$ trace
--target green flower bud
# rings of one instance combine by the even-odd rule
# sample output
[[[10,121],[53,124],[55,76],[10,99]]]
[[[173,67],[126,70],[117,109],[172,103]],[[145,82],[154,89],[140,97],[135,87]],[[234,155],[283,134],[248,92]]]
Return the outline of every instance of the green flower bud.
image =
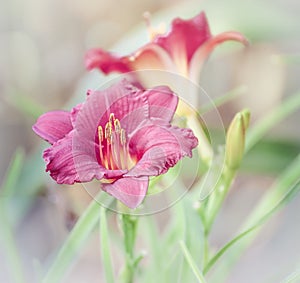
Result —
[[[250,122],[250,113],[248,109],[246,109],[236,114],[231,123],[228,129],[227,134],[226,140],[225,159],[226,164],[229,168],[234,170],[238,168],[240,164],[243,157],[245,145],[245,134]]]

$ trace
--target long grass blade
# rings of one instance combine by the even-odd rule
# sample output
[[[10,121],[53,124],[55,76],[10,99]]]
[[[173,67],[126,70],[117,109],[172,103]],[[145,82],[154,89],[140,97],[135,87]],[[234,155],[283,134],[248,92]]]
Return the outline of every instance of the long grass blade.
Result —
[[[300,182],[298,181],[287,193],[273,208],[260,219],[259,219],[255,225],[240,234],[233,239],[229,242],[214,255],[214,256],[208,263],[204,269],[203,273],[206,274],[210,269],[225,252],[236,243],[243,238],[259,227],[269,219],[278,210],[284,205],[288,203],[293,197],[295,195],[299,192],[300,188]]]
[[[16,185],[21,172],[22,168],[24,164],[25,153],[23,149],[21,148],[20,148],[16,150],[8,169],[2,185],[1,191],[0,192],[1,196],[8,197],[12,195],[16,189]]]
[[[185,258],[194,274],[197,279],[199,283],[206,283],[206,281],[202,273],[197,266],[197,265],[191,255],[184,242],[182,241],[180,241],[180,246],[183,253],[185,257]]]
[[[44,283],[55,283],[60,282],[74,260],[78,252],[83,245],[87,240],[89,236],[94,229],[98,222],[100,217],[100,206],[98,200],[101,197],[102,193],[101,191],[97,197],[93,200],[85,211],[81,216],[74,227],[69,236],[60,250],[55,260],[42,281]]]
[[[2,244],[3,248],[5,252],[5,257],[9,265],[9,266],[13,280],[17,283],[22,283],[26,282],[23,268],[19,252],[16,243],[13,226],[14,226],[9,219],[8,208],[11,198],[15,190],[17,180],[18,180],[24,162],[24,158],[25,154],[22,148],[16,150],[8,169],[0,190],[0,229],[1,231],[0,236],[0,240]]]
[[[103,207],[101,208],[100,217],[100,237],[101,251],[101,255],[105,272],[106,282],[109,283],[115,283],[111,254],[110,248],[110,244],[108,230],[106,213],[106,209]]]
[[[247,133],[246,148],[245,150],[246,152],[250,150],[266,133],[280,122],[290,115],[296,111],[300,109],[300,92],[296,93],[288,98],[280,105],[273,110],[262,118],[261,120],[257,121],[256,125],[250,128]]]
[[[300,281],[300,270],[297,270],[291,274],[286,278],[282,281],[280,282],[283,283],[296,283]]]
[[[218,97],[211,102],[206,104],[202,105],[199,111],[200,114],[203,114],[215,109],[215,108],[223,105],[224,104],[233,100],[239,96],[244,94],[245,93],[247,89],[246,86],[242,85],[240,86],[235,88],[229,91],[223,95]]]
[[[276,205],[282,205],[286,204],[290,201],[296,196],[299,191],[299,183],[300,177],[299,173],[300,167],[300,154],[291,165],[279,176],[274,184],[266,193],[243,225],[241,231],[247,231],[256,225],[265,215],[268,210],[270,214],[277,209]],[[213,276],[213,282],[219,282],[218,280],[223,281],[226,277],[234,264],[239,258],[243,252],[253,241],[260,230],[260,224],[254,229],[253,229],[251,235],[250,231],[244,234],[249,234],[248,237],[242,237],[243,241],[239,239],[241,241],[236,241],[235,245],[231,244],[232,248],[227,251],[228,255],[226,261],[222,261],[222,264],[218,267],[218,271]],[[288,188],[292,188],[289,191]]]

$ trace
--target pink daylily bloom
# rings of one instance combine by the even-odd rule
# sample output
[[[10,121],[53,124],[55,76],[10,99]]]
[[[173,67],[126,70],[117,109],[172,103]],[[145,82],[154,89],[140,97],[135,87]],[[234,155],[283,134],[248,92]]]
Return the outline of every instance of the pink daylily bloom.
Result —
[[[212,35],[204,12],[202,12],[190,20],[183,20],[179,18],[174,19],[171,26],[171,29],[166,35],[156,34],[151,42],[143,46],[133,53],[127,56],[119,56],[106,51],[100,48],[89,50],[86,55],[85,61],[87,69],[91,70],[97,68],[106,74],[113,72],[125,73],[143,69],[153,69],[164,70],[181,74],[195,81],[198,79],[199,74],[206,59],[216,46],[225,41],[231,40],[240,42],[246,45],[248,43],[247,40],[241,33],[232,31],[222,33],[215,36]]]
[[[103,91],[90,91],[85,102],[77,106],[70,111],[53,111],[42,115],[33,127],[34,131],[53,146],[44,151],[43,156],[46,162],[46,169],[57,183],[64,184],[73,184],[77,182],[88,182],[95,178],[102,182],[102,189],[116,198],[131,208],[135,208],[141,204],[147,192],[149,177],[165,173],[184,156],[192,157],[192,150],[199,142],[190,129],[178,128],[170,124],[177,106],[178,98],[168,87],[161,86],[146,90],[134,86],[124,79],[119,83]]]

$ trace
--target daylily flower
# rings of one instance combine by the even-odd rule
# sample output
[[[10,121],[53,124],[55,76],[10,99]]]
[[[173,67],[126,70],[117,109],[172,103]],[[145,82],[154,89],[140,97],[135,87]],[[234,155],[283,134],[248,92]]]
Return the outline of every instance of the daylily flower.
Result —
[[[192,149],[196,147],[198,142],[191,130],[175,127],[170,124],[177,106],[178,98],[168,87],[161,86],[146,90],[134,86],[127,81],[123,80],[107,89],[100,91],[89,91],[85,102],[77,106],[70,111],[54,111],[43,114],[32,128],[39,136],[49,142],[52,146],[44,151],[43,157],[46,162],[46,171],[50,172],[51,177],[59,184],[73,184],[77,182],[88,182],[95,178],[100,180],[103,190],[110,194],[131,208],[135,208],[141,204],[147,192],[149,176],[156,176],[167,172],[169,168],[173,166],[184,156],[192,157]]]
[[[87,52],[85,60],[86,66],[89,70],[96,68],[100,69],[103,73],[107,74],[114,72],[125,73],[138,70],[147,69],[153,69],[164,70],[180,74],[196,82],[203,65],[206,59],[216,46],[225,41],[231,40],[240,42],[246,45],[247,41],[245,37],[238,32],[231,31],[222,33],[215,36],[211,34],[205,13],[202,12],[190,20],[183,20],[179,18],[174,19],[171,26],[171,30],[166,34],[157,34],[150,31],[153,37],[150,42],[131,54],[126,56],[119,56],[106,51],[100,48],[92,49]]]

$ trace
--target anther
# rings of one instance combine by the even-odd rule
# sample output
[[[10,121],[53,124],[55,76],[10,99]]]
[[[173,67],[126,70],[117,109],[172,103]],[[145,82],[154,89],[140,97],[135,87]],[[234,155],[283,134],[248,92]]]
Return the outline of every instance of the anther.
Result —
[[[126,142],[126,137],[125,130],[123,129],[121,129],[120,134],[120,140],[122,145],[124,145]]]
[[[114,113],[111,113],[109,117],[109,121],[111,124],[112,125],[114,123],[115,119]]]
[[[114,128],[116,133],[120,133],[121,131],[121,125],[119,120],[117,119],[115,119],[114,124]]]
[[[112,133],[112,126],[111,122],[107,122],[109,123],[106,123],[105,128],[105,137],[109,142],[111,141]]]
[[[101,126],[98,126],[98,134],[99,142],[102,142],[103,140],[103,130]]]
[[[150,40],[152,40],[158,35],[165,33],[166,29],[165,24],[163,23],[160,24],[158,28],[153,28],[151,24],[151,14],[149,12],[145,12],[143,15],[147,27]]]

